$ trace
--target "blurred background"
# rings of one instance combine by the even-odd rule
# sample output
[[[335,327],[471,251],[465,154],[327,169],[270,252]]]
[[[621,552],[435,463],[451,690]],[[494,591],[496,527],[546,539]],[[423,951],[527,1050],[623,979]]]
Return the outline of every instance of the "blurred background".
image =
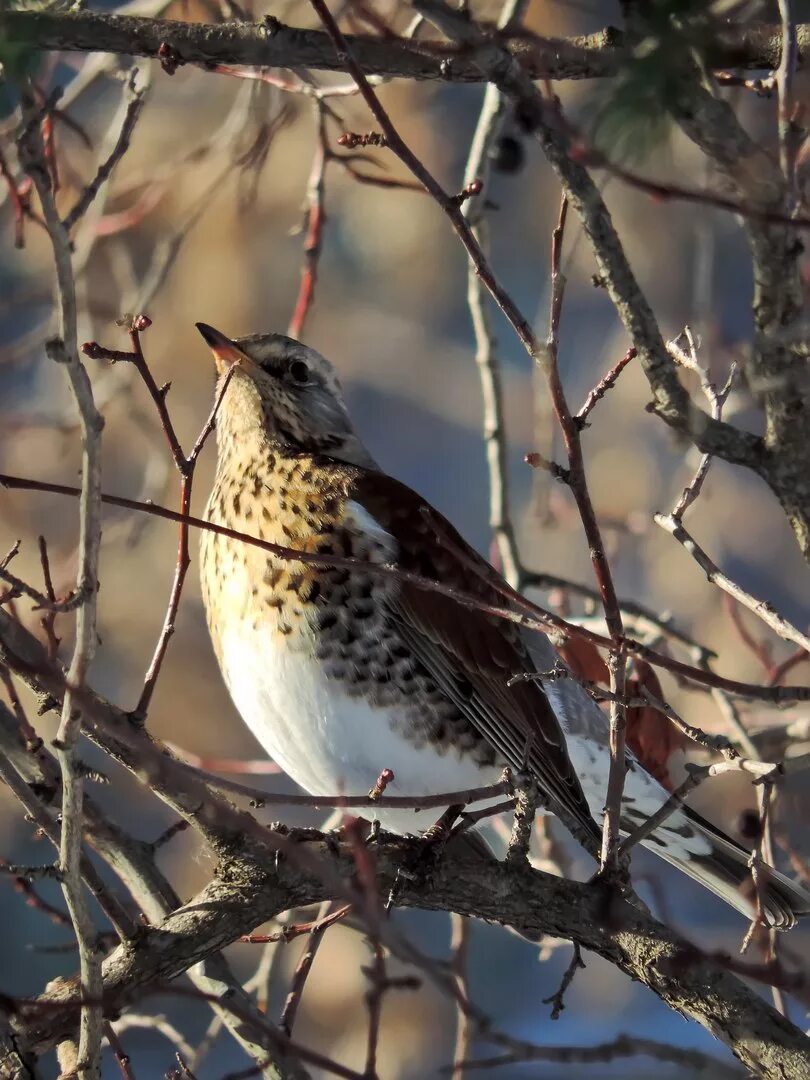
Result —
[[[126,349],[120,315],[145,310],[153,324],[141,340],[156,382],[171,382],[168,403],[183,445],[190,448],[211,407],[214,377],[210,354],[193,327],[201,319],[232,335],[287,328],[301,280],[307,187],[317,143],[317,113],[309,97],[185,66],[172,75],[139,61],[149,94],[131,148],[75,239],[81,313],[79,338]],[[383,467],[428,497],[485,554],[490,546],[481,398],[466,296],[466,257],[438,206],[421,193],[362,184],[332,161],[324,179],[326,221],[314,301],[302,337],[338,366],[357,427]],[[744,643],[720,594],[651,515],[672,508],[698,459],[644,408],[650,391],[634,362],[595,412],[584,438],[591,492],[602,520],[620,594],[672,615],[679,626],[720,653],[719,671],[736,678],[764,681],[763,665]],[[653,200],[604,175],[603,189],[626,250],[669,338],[689,323],[702,340],[701,359],[720,382],[751,340],[750,265],[738,220],[717,210]],[[542,999],[554,993],[571,953],[567,946],[541,952],[497,928],[475,924],[470,941],[470,993],[500,1029],[543,1044],[593,1044],[625,1031],[711,1051],[726,1061],[724,1049],[600,959],[589,955],[555,1023]],[[8,473],[75,484],[80,446],[63,373],[45,357],[43,343],[52,325],[52,255],[45,233],[28,222],[23,250],[15,250],[8,197],[0,210],[0,468]],[[163,619],[176,556],[175,526],[114,511],[106,519],[99,600],[101,646],[91,674],[94,687],[124,707],[134,706]],[[525,565],[591,583],[590,561],[570,494],[522,462],[527,451],[560,455],[545,388],[505,321],[494,311],[506,404],[513,513]],[[781,511],[764,485],[748,472],[715,463],[688,525],[722,569],[801,626],[807,626],[810,578]],[[542,337],[547,323],[550,234],[559,209],[559,188],[537,147],[512,118],[493,173],[488,213],[494,268]],[[194,570],[148,719],[152,734],[202,758],[254,758],[261,754],[227,696],[209,643]],[[104,411],[104,490],[176,505],[177,480],[150,402],[131,368],[87,361],[97,399]],[[36,74],[42,86],[63,85],[70,124],[56,127],[62,186],[59,205],[68,208],[120,126],[121,60],[74,54],[42,59]],[[328,931],[307,987],[296,1037],[359,1069],[366,1039],[362,937],[340,926]],[[629,346],[604,291],[594,286],[591,252],[571,214],[563,259],[568,288],[562,320],[560,364],[572,407]],[[458,191],[484,89],[394,82],[379,90],[402,134],[449,191]],[[8,876],[0,879],[0,989],[33,995],[52,977],[75,970],[70,931],[24,901]],[[425,989],[386,996],[379,1071],[390,1080],[434,1076],[452,1059],[455,1017],[451,1004]],[[22,540],[14,572],[38,582],[37,535],[47,537],[57,593],[70,587],[76,568],[77,505],[55,496],[0,492],[0,551]],[[652,910],[711,949],[737,949],[745,922],[663,863],[637,850],[633,865]],[[477,1070],[481,1077],[688,1077],[689,1069],[633,1058],[602,1065],[519,1065]],[[526,25],[544,35],[587,34],[620,17],[613,4],[532,0]],[[158,835],[171,819],[127,775],[110,771],[110,784],[93,793],[144,840]],[[678,134],[667,132],[641,164],[645,173],[695,186],[714,181],[699,153]],[[0,856],[19,864],[52,859],[6,790],[0,788]],[[730,775],[701,787],[694,803],[732,833],[754,798],[749,783]],[[184,899],[206,882],[213,864],[188,832],[164,847],[161,863]],[[153,1025],[121,1036],[142,1077],[161,1076],[173,1065],[173,1047]],[[664,694],[687,719],[709,731],[724,730],[713,698],[664,680]],[[767,145],[775,141],[775,100],[729,90],[747,128]],[[393,917],[436,957],[448,954],[448,917],[397,912]],[[135,0],[130,13],[200,20],[222,17],[216,4]],[[556,86],[571,119],[586,128],[605,90],[598,84]],[[277,948],[269,981],[269,1011],[278,1012],[302,946],[300,941]],[[160,1005],[193,1047],[209,1023],[204,1004],[168,1001]],[[226,1035],[194,1070],[200,1080],[244,1067],[245,1059]],[[329,101],[342,120],[328,125],[331,148],[341,131],[370,131],[371,117],[355,97]],[[799,719],[802,711],[742,703],[742,718],[753,728]],[[193,512],[201,514],[212,477],[215,447],[209,443],[196,475]],[[241,978],[254,974],[262,946],[237,945],[228,954]],[[807,805],[790,786],[780,799],[780,821],[806,822]],[[758,421],[748,396],[739,390],[729,402],[727,417],[746,427]],[[406,178],[391,153],[372,149],[368,174]],[[293,2],[271,11],[293,25],[314,25],[308,4]],[[791,652],[743,613],[743,624],[782,660]],[[401,31],[408,17],[384,1],[374,9]],[[791,934],[789,949],[806,956],[807,931]],[[283,775],[256,779],[272,790],[292,790]],[[61,893],[45,883],[37,891],[62,911]],[[70,651],[70,619],[59,619],[63,655]],[[284,812],[287,822],[318,824],[315,814]],[[36,630],[39,617],[21,600],[18,613]],[[584,877],[591,869],[572,849],[573,870]],[[36,723],[44,738],[56,731],[50,715]],[[808,669],[800,665],[787,678],[806,682]],[[488,1],[475,14],[497,17]],[[317,75],[321,85],[346,78]],[[118,1075],[108,1054],[105,1075]]]

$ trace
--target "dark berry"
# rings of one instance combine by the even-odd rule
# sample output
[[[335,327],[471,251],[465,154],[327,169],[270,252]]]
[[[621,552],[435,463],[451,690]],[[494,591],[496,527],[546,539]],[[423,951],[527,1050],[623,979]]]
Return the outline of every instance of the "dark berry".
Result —
[[[502,135],[491,153],[492,168],[499,172],[507,174],[517,173],[523,167],[525,160],[525,152],[522,143],[512,135]]]

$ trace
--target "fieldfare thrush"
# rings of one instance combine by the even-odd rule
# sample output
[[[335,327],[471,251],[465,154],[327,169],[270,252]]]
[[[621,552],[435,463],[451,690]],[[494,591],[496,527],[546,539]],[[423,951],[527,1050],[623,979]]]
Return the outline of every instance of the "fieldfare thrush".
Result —
[[[553,669],[559,657],[543,634],[526,635],[517,624],[468,608],[447,595],[417,587],[395,574],[295,562],[206,530],[201,545],[202,590],[212,641],[226,684],[241,716],[269,755],[306,791],[315,795],[362,794],[370,790],[385,767],[395,774],[387,792],[417,796],[462,790],[497,782],[504,766],[533,775],[543,801],[592,852],[598,846],[610,762],[607,721],[601,709],[574,679],[513,678]],[[354,429],[333,367],[315,351],[281,334],[260,334],[232,340],[205,323],[196,324],[213,352],[220,379],[230,378],[216,418],[219,463],[206,514],[207,520],[296,550],[396,566],[476,597],[483,606],[507,606],[496,571],[464,541],[449,522],[410,488],[380,470]],[[748,851],[686,806],[669,817],[643,844],[747,915],[752,911]],[[621,825],[629,833],[660,808],[670,794],[629,753]],[[763,900],[768,923],[785,928],[810,908],[810,897],[778,872],[769,870]],[[412,831],[414,811],[380,808],[375,814],[383,827],[402,834]]]

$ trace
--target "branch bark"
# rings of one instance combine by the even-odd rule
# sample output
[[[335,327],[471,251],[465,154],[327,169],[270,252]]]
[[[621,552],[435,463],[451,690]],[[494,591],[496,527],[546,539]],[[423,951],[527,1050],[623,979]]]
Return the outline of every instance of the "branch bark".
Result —
[[[512,871],[504,865],[444,855],[429,885],[403,881],[396,875],[410,847],[408,840],[386,840],[375,849],[377,886],[383,896],[397,883],[397,903],[405,907],[452,912],[509,926],[527,936],[563,936],[598,954],[650,988],[669,1006],[701,1024],[730,1047],[745,1065],[764,1078],[810,1078],[810,1040],[718,962],[698,953],[686,940],[599,885],[578,883],[531,870]],[[290,908],[336,898],[330,880],[350,881],[356,869],[350,843],[336,847],[320,840],[306,844],[307,854],[324,872],[308,872],[284,859],[275,867],[272,860],[257,858],[248,838],[219,868],[218,876],[188,903],[171,914],[157,929],[147,931],[137,950],[120,947],[104,964],[105,1011],[113,1011],[134,1000],[155,985],[176,977],[210,952],[221,949],[262,922]],[[77,989],[68,981],[50,992],[48,1009],[26,1006],[13,1019],[20,1051],[44,1051],[75,1025]]]
[[[159,57],[163,45],[179,57],[179,63],[244,65],[338,71],[344,69],[324,31],[287,26],[271,18],[262,23],[232,22],[217,25],[137,17],[87,11],[5,11],[0,14],[0,31],[11,43],[27,45],[34,49],[85,52],[107,52],[129,56]],[[477,49],[456,49],[443,42],[351,35],[347,37],[352,51],[365,74],[458,83],[488,81],[479,62]],[[614,76],[625,56],[626,35],[614,27],[608,26],[592,35],[562,39],[523,36],[505,39],[506,47],[533,79],[572,80]],[[781,56],[781,27],[756,23],[744,28],[731,27],[715,39],[707,56],[711,67],[749,70],[776,69]],[[810,24],[797,27],[797,68],[804,66],[810,53]]]
[[[414,841],[398,839],[375,846],[378,894],[386,896],[397,881],[396,902],[405,906],[447,911],[508,925],[527,937],[564,937],[598,953],[655,992],[667,1005],[696,1020],[727,1044],[748,1067],[766,1077],[810,1078],[810,1041],[715,960],[702,956],[684,939],[599,884],[583,884],[483,860],[468,861],[450,852],[428,884],[403,879],[398,872]],[[88,735],[201,832],[220,859],[217,875],[195,899],[169,914],[157,928],[146,928],[136,946],[125,942],[104,963],[104,1011],[110,1015],[148,990],[171,980],[280,912],[330,899],[355,899],[351,884],[355,869],[353,845],[335,846],[334,840],[302,843],[297,834],[268,829],[221,798],[199,777],[160,751],[148,734],[105,700],[86,690],[79,701]],[[47,1009],[22,1003],[13,1018],[20,1054],[44,1050],[75,1029],[80,998],[77,980],[52,986]],[[59,684],[45,651],[23,628],[3,615],[3,658],[41,689],[58,698]],[[242,1035],[269,1052],[289,1054],[294,1050],[262,1021],[246,1019],[240,1011]],[[382,943],[396,951],[391,928],[385,924]],[[60,1011],[54,1004],[73,1000],[74,1004]]]

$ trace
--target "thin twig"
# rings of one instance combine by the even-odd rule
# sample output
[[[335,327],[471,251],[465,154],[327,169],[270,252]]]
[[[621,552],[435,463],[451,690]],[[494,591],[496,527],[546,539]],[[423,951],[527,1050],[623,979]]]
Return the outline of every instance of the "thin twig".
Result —
[[[63,888],[79,945],[82,991],[92,1001],[100,1001],[102,987],[100,958],[96,942],[96,932],[84,893],[81,875],[83,824],[83,780],[77,768],[77,748],[81,727],[81,711],[74,706],[73,688],[81,688],[96,649],[96,600],[101,532],[101,432],[104,422],[95,405],[90,381],[78,355],[76,301],[69,234],[61,220],[55,200],[33,99],[27,89],[22,99],[26,126],[19,143],[20,157],[37,190],[53,250],[58,286],[58,315],[59,337],[48,343],[48,354],[65,368],[79,418],[82,437],[82,482],[79,509],[79,567],[75,595],[82,600],[77,610],[75,644],[68,672],[69,686],[65,694],[56,743],[62,775],[63,804],[59,862],[64,876]],[[98,1075],[102,1033],[102,1012],[96,1004],[81,1010],[78,1068],[80,1080],[93,1080]]]
[[[338,905],[333,901],[325,901],[320,907],[305,947],[294,972],[289,992],[284,1004],[279,1022],[280,1028],[287,1036],[291,1036],[304,988],[325,931],[334,920],[329,918],[338,911]]]
[[[574,941],[572,958],[564,973],[558,990],[548,998],[543,999],[543,1003],[552,1005],[551,1020],[558,1020],[565,1007],[565,995],[573,980],[578,969],[585,970],[586,966],[582,958],[581,949],[578,943]]]
[[[122,1076],[126,1080],[136,1080],[135,1075],[132,1069],[130,1058],[126,1053],[119,1037],[109,1020],[104,1022],[104,1034],[114,1054]]]
[[[782,766],[777,763],[768,763],[745,758],[738,758],[705,766],[690,762],[686,764],[687,777],[670,795],[657,811],[620,843],[620,854],[625,855],[637,844],[652,834],[674,813],[683,806],[686,796],[707,779],[730,772],[741,771],[752,776],[754,783],[771,783],[782,772]]]
[[[465,916],[454,913],[451,916],[451,969],[457,983],[460,995],[465,999],[469,997],[468,974],[468,960],[470,933],[470,922]],[[461,1063],[469,1057],[472,1047],[472,1025],[469,1017],[456,1001],[456,1032],[453,1056],[453,1063]],[[454,1064],[452,1071],[452,1080],[463,1080],[463,1070]]]
[[[55,632],[55,621],[56,613],[53,609],[42,616],[40,622],[46,637],[50,659],[56,659],[61,641]],[[52,603],[56,602],[56,597],[52,579],[46,540],[41,534],[38,539],[40,558],[47,598]]]
[[[169,386],[158,387],[143,353],[140,334],[151,326],[151,320],[144,314],[132,316],[129,326],[131,348],[129,352],[108,349],[95,342],[87,342],[82,347],[83,353],[96,359],[105,359],[114,363],[132,362],[145,385],[154,404],[176,468],[180,477],[179,512],[181,516],[176,566],[164,623],[133,715],[145,720],[175,625],[177,614],[188,569],[190,565],[188,514],[190,509],[194,474],[198,458],[214,428],[218,412],[233,375],[233,368],[227,373],[220,386],[213,406],[188,456],[183,451],[166,402]]]
[[[500,559],[503,576],[510,585],[521,591],[523,572],[509,500],[508,455],[501,370],[483,282],[471,260],[468,264],[467,299],[476,342],[476,357],[483,403],[483,432],[486,451],[489,482],[489,508],[490,526]],[[503,128],[507,113],[507,102],[496,86],[487,85],[464,173],[464,187],[477,180],[481,183],[480,198],[467,202],[462,212],[469,224],[473,236],[484,254],[488,252],[488,224],[485,216],[486,194],[491,166],[491,153]],[[498,25],[503,29],[521,19],[527,0],[507,0],[501,12]]]
[[[810,648],[810,638],[777,612],[770,602],[758,599],[744,589],[720,570],[710,557],[674,515],[655,514],[654,519],[657,524],[672,535],[685,549],[706,574],[708,581],[716,585],[754,613],[780,637],[794,643],[807,652]]]
[[[342,906],[336,907],[322,918],[318,917],[309,923],[293,923],[283,926],[281,930],[268,934],[256,934],[244,935],[238,939],[239,943],[264,945],[277,942],[287,943],[300,936],[309,935],[315,932],[321,932],[330,926],[346,917],[352,909],[351,903]]]
[[[304,246],[304,265],[301,272],[301,281],[298,295],[288,328],[289,336],[296,339],[301,338],[313,301],[316,287],[319,261],[323,243],[323,235],[326,222],[325,197],[325,182],[327,166],[330,159],[326,128],[326,114],[321,101],[317,99],[314,104],[317,129],[316,146],[307,187],[307,205]]]
[[[618,847],[620,813],[625,771],[625,708],[623,703],[627,652],[622,617],[601,533],[588,488],[581,443],[581,429],[570,412],[559,373],[558,354],[559,328],[565,289],[565,279],[560,268],[569,199],[564,195],[561,202],[559,217],[552,236],[551,263],[551,289],[548,338],[545,351],[535,355],[547,378],[553,406],[563,437],[568,459],[565,481],[574,496],[591,556],[594,573],[599,590],[611,643],[608,661],[613,698],[610,711],[610,766],[604,816],[602,847],[600,860],[603,867],[613,866]]]
[[[133,68],[127,84],[127,92],[130,98],[116,143],[107,159],[100,165],[93,179],[84,190],[73,207],[64,218],[62,224],[64,229],[68,234],[87,212],[102,186],[107,182],[116,166],[129,149],[131,138],[143,104],[144,91],[135,87],[138,68]]]
[[[179,532],[178,551],[175,572],[163,626],[151,661],[145,677],[142,691],[134,711],[135,715],[141,718],[146,716],[170,641],[174,633],[177,614],[188,569],[190,565],[189,536],[189,524],[181,520]],[[200,454],[215,426],[217,415],[235,370],[232,366],[222,381],[210,413],[188,456],[183,458],[183,465],[180,469],[181,478],[179,502],[181,516],[187,517],[190,509],[193,483],[196,465]]]
[[[619,361],[604,375],[588,394],[584,403],[574,416],[574,421],[580,429],[588,426],[588,417],[596,405],[605,395],[611,389],[615,386],[619,376],[624,369],[637,355],[636,347],[631,347]]]
[[[256,547],[282,559],[327,567],[338,567],[384,577],[390,576],[422,589],[450,597],[462,606],[512,622],[531,630],[547,633],[550,627],[568,636],[581,638],[603,648],[611,648],[610,638],[568,620],[529,601],[495,578],[486,578],[493,588],[513,604],[515,609],[482,602],[480,598],[418,574],[403,570],[393,565],[366,562],[350,557],[328,555],[289,548],[191,515],[183,515],[166,507],[120,496],[102,494],[102,502],[209,531]],[[624,642],[628,652],[677,675],[708,687],[715,687],[741,697],[780,703],[810,700],[810,686],[774,686],[749,683],[724,677],[707,668],[684,663],[627,636]],[[0,487],[46,492],[71,497],[79,496],[79,488],[0,473]]]

